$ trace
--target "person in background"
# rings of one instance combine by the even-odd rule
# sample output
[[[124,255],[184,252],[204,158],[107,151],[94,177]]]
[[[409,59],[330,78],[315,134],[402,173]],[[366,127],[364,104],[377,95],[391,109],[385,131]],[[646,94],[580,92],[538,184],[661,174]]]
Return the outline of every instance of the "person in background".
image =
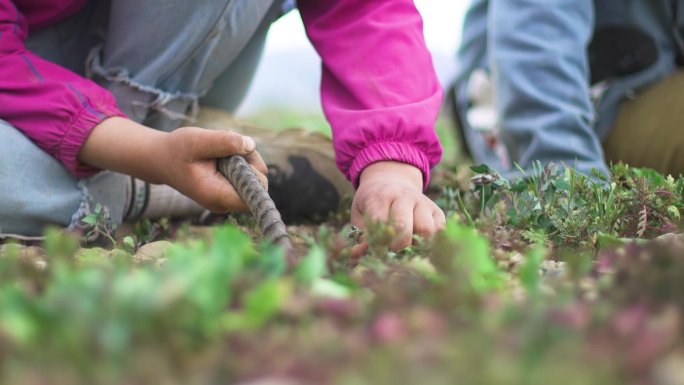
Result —
[[[459,73],[447,96],[455,112],[463,141],[475,161],[488,164],[509,178],[520,176],[516,166],[529,171],[535,162],[564,164],[588,175],[594,170],[609,178],[609,163],[623,162],[633,166],[652,168],[663,173],[677,175],[684,173],[684,75],[680,68],[684,63],[684,0],[473,0],[465,18],[462,41],[458,54]]]
[[[219,214],[245,208],[232,186],[216,171],[216,159],[235,154],[243,154],[263,178],[268,171],[268,153],[260,154],[253,138],[229,131],[210,130],[190,125],[201,108],[210,107],[232,112],[239,104],[254,72],[269,25],[292,6],[288,0],[206,0],[192,1],[72,0],[68,1],[0,0],[0,233],[37,236],[51,223],[76,228],[82,217],[100,203],[117,223],[155,215],[188,215],[201,206]],[[422,33],[422,20],[411,0],[372,1],[298,0],[298,5],[308,36],[322,59],[323,73],[321,91],[325,114],[331,125],[337,167],[357,189],[352,205],[352,223],[363,226],[365,218],[390,221],[401,231],[391,246],[396,249],[411,245],[413,233],[429,236],[444,225],[444,213],[422,193],[429,181],[431,168],[439,161],[443,151],[433,128],[443,96]],[[270,182],[306,185],[308,176],[295,173],[287,180]],[[317,199],[315,195],[278,197],[282,201]],[[326,184],[330,177],[317,175]]]

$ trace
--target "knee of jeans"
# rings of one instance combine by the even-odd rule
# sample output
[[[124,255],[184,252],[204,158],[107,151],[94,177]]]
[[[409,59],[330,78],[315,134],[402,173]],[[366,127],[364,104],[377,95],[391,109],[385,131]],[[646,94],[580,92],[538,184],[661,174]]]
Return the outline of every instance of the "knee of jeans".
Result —
[[[85,229],[85,224],[82,220],[92,211],[88,191],[80,185],[78,189],[71,189],[55,194],[60,197],[54,199],[38,194],[33,195],[31,191],[16,191],[5,195],[4,199],[0,203],[0,210],[3,214],[0,220],[0,239],[41,240],[44,230],[50,226],[62,226],[72,230]],[[23,195],[28,195],[29,199],[23,199]]]
[[[148,116],[151,111],[156,111],[162,116],[179,124],[184,121],[194,122],[199,110],[199,94],[165,90],[155,86],[142,83],[134,79],[126,68],[117,67],[113,68],[105,68],[102,62],[103,45],[91,49],[86,65],[87,76],[103,81],[116,98],[123,112],[127,114],[130,118],[138,122],[143,122]]]

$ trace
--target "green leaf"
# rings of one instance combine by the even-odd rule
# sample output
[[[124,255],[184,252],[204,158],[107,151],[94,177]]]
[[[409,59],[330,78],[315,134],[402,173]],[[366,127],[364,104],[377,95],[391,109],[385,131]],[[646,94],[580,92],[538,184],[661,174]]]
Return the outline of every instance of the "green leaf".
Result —
[[[97,214],[89,214],[87,215],[81,219],[81,221],[87,224],[92,226],[96,225],[97,221]]]
[[[73,261],[73,256],[79,248],[79,243],[77,238],[73,235],[56,228],[49,228],[45,233],[44,247],[47,255],[66,261]]]
[[[237,276],[245,267],[248,260],[254,256],[255,252],[250,238],[237,227],[230,225],[217,228],[213,231],[213,237],[209,252],[210,257],[218,275],[224,275],[231,278]]]
[[[256,265],[260,271],[264,273],[268,277],[273,278],[281,276],[284,274],[287,268],[287,263],[284,250],[280,247],[266,242],[263,242],[261,250],[261,254],[257,260]]]
[[[328,273],[327,260],[324,250],[319,245],[313,245],[308,254],[304,257],[295,270],[294,275],[298,282],[306,284],[312,284],[315,280],[324,276]]]
[[[136,243],[134,239],[130,236],[127,236],[123,238],[123,245],[127,247],[129,251],[133,251],[135,248]]]
[[[603,249],[617,247],[625,245],[632,243],[642,244],[647,244],[648,240],[643,239],[639,238],[623,238],[617,237],[613,235],[600,232],[597,235],[597,241],[599,248]]]
[[[337,272],[330,277],[331,280],[338,284],[343,286],[347,289],[352,292],[356,292],[359,290],[359,286],[357,282],[351,277],[347,274],[342,272]]]
[[[646,168],[632,168],[632,172],[633,172],[635,176],[646,178],[646,179],[659,186],[665,184],[666,180],[665,176],[656,171],[652,169]]]
[[[104,349],[107,353],[115,356],[119,356],[125,353],[126,350],[130,341],[129,324],[124,319],[111,319],[102,326],[99,332],[100,342]]]
[[[35,306],[34,302],[25,296],[21,289],[16,286],[5,286],[0,294],[0,303],[2,311],[0,311],[0,335],[5,335],[15,342],[21,345],[26,345],[31,344],[40,333],[40,327],[35,316],[32,311]]]
[[[428,258],[418,257],[414,257],[409,261],[408,265],[410,268],[429,280],[439,280],[439,275],[434,266]]]
[[[96,267],[101,267],[105,268],[111,266],[108,256],[109,255],[109,251],[105,249],[98,247],[92,248],[82,248],[77,251],[74,256],[75,260],[78,262],[79,266]]]
[[[314,281],[311,289],[313,295],[317,296],[335,298],[340,299],[344,299],[348,298],[351,294],[351,290],[347,287],[336,282],[335,281],[323,278],[319,278]]]
[[[486,165],[484,164],[480,164],[482,165],[471,166],[470,169],[474,172],[480,174],[489,174],[491,173],[491,169]]]
[[[259,285],[246,294],[245,299],[244,313],[245,319],[250,327],[255,328],[259,328],[271,318],[279,310],[286,299],[291,295],[293,288],[291,281],[282,279],[279,280],[269,279]]]
[[[680,220],[681,217],[679,209],[676,206],[672,205],[667,208],[668,213],[673,219]]]
[[[535,211],[542,211],[541,201],[540,203],[540,201],[536,201],[536,202],[532,210]]]
[[[540,273],[540,266],[545,258],[546,250],[542,245],[538,244],[526,253],[526,258],[523,264],[520,266],[519,273],[520,282],[529,294],[535,295],[539,292],[541,280]]]
[[[492,258],[489,243],[486,239],[475,230],[455,221],[448,221],[442,236],[446,237],[448,244],[444,246],[453,253],[450,258],[452,267],[462,280],[461,284],[465,290],[472,290],[478,293],[485,293],[502,287],[504,277]],[[455,254],[452,250],[456,250]]]

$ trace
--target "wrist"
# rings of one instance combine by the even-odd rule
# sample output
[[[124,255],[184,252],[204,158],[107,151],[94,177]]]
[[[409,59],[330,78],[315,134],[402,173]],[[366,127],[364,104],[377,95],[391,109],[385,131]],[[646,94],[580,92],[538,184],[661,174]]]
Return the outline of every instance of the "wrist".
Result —
[[[164,169],[164,160],[160,158],[159,148],[163,146],[163,140],[169,134],[142,125],[128,119],[120,117],[112,117],[104,120],[93,129],[80,150],[78,158],[82,163],[103,169],[110,170],[137,177],[152,183],[162,183],[160,171]]]
[[[410,164],[394,161],[379,161],[371,164],[364,168],[359,177],[359,185],[366,183],[370,183],[374,181],[381,181],[382,183],[393,182],[398,182],[404,184],[409,185],[422,193],[423,187],[423,178],[422,171],[418,168]]]

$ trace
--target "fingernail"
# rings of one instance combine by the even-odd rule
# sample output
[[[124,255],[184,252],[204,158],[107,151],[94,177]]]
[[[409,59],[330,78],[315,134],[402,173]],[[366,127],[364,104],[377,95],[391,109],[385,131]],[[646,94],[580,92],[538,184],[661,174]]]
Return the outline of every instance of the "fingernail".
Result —
[[[243,136],[243,151],[246,152],[251,152],[255,150],[256,144],[253,138],[245,136],[244,138]]]

